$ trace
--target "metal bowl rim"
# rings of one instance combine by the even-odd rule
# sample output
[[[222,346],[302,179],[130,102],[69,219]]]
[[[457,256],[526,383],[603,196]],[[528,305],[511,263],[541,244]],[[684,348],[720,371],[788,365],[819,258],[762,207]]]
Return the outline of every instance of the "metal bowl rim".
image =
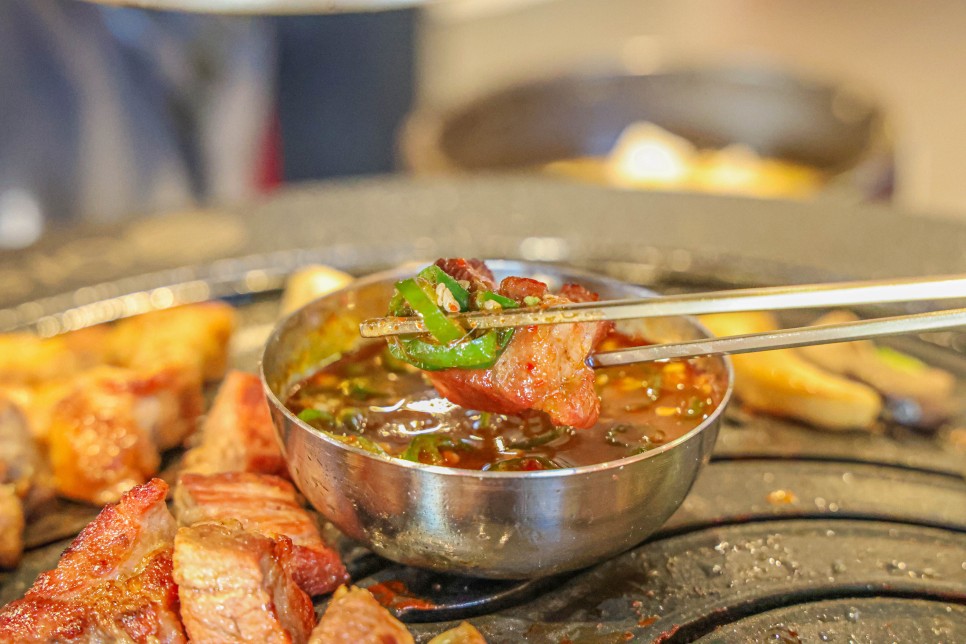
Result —
[[[396,277],[423,265],[427,262],[413,261],[355,279],[347,285],[313,300],[295,310],[277,322],[264,346],[258,369],[264,391],[270,403],[298,428],[320,438],[332,446],[366,458],[405,468],[416,469],[450,477],[509,479],[553,478],[594,473],[623,468],[658,456],[695,438],[709,427],[718,422],[731,400],[734,387],[734,370],[729,356],[719,356],[725,368],[727,386],[715,411],[696,427],[682,436],[651,450],[619,459],[596,464],[550,470],[514,472],[453,468],[412,462],[386,455],[375,454],[334,439],[303,422],[284,405],[269,384],[265,372],[265,357],[291,321],[304,310],[325,299],[335,297],[355,289]],[[493,267],[512,265],[532,267],[545,266],[549,269],[562,270],[578,278],[586,277],[621,288],[631,288],[650,295],[659,295],[644,287],[627,283],[605,275],[563,265],[522,260],[500,259],[485,259],[487,265]],[[712,337],[710,331],[693,316],[674,316],[682,318],[708,337]]]

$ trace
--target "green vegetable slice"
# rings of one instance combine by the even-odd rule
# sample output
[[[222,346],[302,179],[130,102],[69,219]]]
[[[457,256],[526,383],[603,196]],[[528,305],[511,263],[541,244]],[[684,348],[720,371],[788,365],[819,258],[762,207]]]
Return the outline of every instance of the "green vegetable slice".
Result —
[[[400,457],[405,460],[426,464],[437,465],[443,464],[445,460],[441,452],[442,449],[456,450],[468,448],[461,443],[454,442],[450,436],[439,434],[423,434],[413,438],[409,445]]]
[[[536,471],[543,470],[560,469],[559,465],[550,459],[540,456],[523,456],[509,459],[497,462],[487,469],[491,471]]]
[[[445,343],[455,342],[464,336],[466,332],[458,323],[451,319],[436,305],[435,294],[426,281],[426,291],[414,277],[396,283],[396,288],[416,314],[422,318],[429,332],[438,342]]]
[[[508,309],[519,308],[519,304],[514,300],[499,294],[493,291],[486,291],[476,295],[477,303],[477,308],[484,309],[483,303],[487,301],[492,301],[500,305],[501,308]]]
[[[389,339],[389,350],[394,357],[409,363],[423,370],[432,371],[453,368],[478,369],[489,368],[495,363],[513,336],[513,329],[489,330],[477,338],[449,344],[437,344],[415,336],[394,337]]]
[[[327,423],[331,423],[335,421],[333,414],[327,411],[311,408],[305,408],[296,415],[301,420],[308,423],[319,421]]]
[[[334,439],[345,444],[354,446],[372,454],[383,455],[388,455],[383,448],[373,441],[365,436],[353,435],[344,435],[325,431],[325,434]]]
[[[460,307],[460,311],[468,311],[470,304],[470,293],[464,288],[451,276],[444,271],[438,266],[434,264],[428,267],[419,273],[418,277],[425,280],[434,287],[442,282],[452,294]]]

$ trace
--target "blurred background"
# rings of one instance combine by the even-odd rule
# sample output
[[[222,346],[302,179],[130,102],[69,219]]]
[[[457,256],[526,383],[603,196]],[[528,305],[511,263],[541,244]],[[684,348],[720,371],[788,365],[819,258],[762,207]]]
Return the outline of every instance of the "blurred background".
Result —
[[[128,216],[192,210],[258,198],[289,182],[392,172],[427,175],[512,171],[633,190],[695,191],[763,198],[895,203],[908,213],[966,218],[966,184],[959,177],[966,131],[966,87],[958,79],[966,56],[966,5],[954,0],[852,2],[767,0],[451,0],[374,12],[300,16],[218,16],[102,6],[74,0],[6,0],[0,7],[0,248],[26,248],[47,232],[78,222],[107,222]]]

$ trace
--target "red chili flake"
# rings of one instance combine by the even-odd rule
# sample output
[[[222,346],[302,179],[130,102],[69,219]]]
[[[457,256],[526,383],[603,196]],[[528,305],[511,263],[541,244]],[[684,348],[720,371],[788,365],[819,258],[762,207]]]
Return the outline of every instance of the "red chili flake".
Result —
[[[659,618],[656,614],[647,618],[641,620],[637,623],[641,627],[646,627],[651,625],[655,623]]]
[[[535,364],[531,362],[526,362],[526,367],[527,371],[532,372],[534,371],[536,366]]]

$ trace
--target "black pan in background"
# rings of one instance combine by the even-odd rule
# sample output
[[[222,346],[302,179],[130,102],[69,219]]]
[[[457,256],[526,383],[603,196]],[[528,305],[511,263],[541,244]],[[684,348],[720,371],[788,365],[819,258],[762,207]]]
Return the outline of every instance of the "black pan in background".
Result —
[[[779,69],[759,66],[672,69],[645,75],[611,73],[573,74],[527,82],[487,94],[464,105],[442,112],[428,108],[413,111],[400,135],[400,157],[405,167],[417,173],[520,169],[533,170],[549,162],[565,159],[607,156],[622,133],[631,123],[650,122],[691,142],[700,148],[717,149],[738,143],[764,156],[788,160],[819,169],[830,178],[824,192],[853,200],[890,198],[893,187],[893,163],[889,127],[885,114],[872,99],[851,87],[807,79]]]

